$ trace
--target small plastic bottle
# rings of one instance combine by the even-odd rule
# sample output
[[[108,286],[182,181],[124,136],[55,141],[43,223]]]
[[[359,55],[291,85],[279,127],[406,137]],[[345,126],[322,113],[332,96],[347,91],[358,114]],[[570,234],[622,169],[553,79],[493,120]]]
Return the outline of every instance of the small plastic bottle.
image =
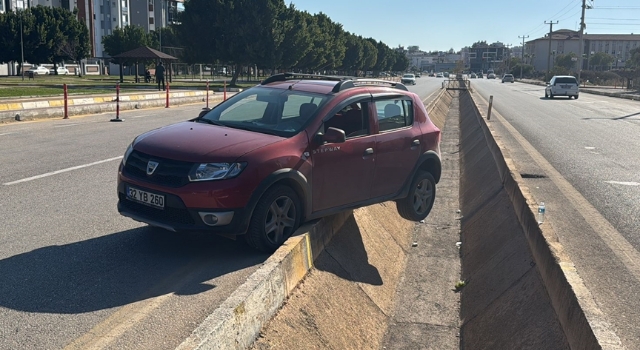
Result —
[[[544,202],[540,202],[538,209],[538,213],[537,218],[538,223],[541,224],[544,222],[545,214],[545,204]]]

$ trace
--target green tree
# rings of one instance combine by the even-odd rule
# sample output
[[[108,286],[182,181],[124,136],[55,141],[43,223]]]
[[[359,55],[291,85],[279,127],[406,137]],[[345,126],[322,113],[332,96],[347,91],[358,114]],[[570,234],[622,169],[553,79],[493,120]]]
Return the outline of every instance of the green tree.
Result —
[[[306,18],[311,16],[307,13],[296,10],[295,5],[291,3],[285,12],[283,11],[280,19],[283,23],[284,39],[280,46],[276,60],[281,68],[291,68],[296,66],[313,48],[313,42],[309,30],[309,24]]]
[[[576,61],[573,60],[574,58],[577,59],[577,55],[572,52],[568,54],[562,54],[558,55],[555,59],[555,66],[564,68],[566,70],[570,70],[576,67],[577,65]]]
[[[344,58],[342,62],[341,68],[348,71],[356,71],[362,67],[364,50],[363,49],[363,43],[362,39],[355,35],[347,32],[345,35],[346,37],[346,50]],[[357,73],[352,74],[357,76]]]
[[[396,71],[405,71],[409,66],[410,62],[406,55],[401,51],[395,50],[394,49],[395,55],[395,61],[393,66],[393,70]]]
[[[363,46],[363,56],[362,69],[366,71],[374,69],[376,65],[378,57],[378,51],[375,45],[368,40],[361,39]]]
[[[155,42],[154,39],[154,34],[146,32],[142,27],[134,25],[127,25],[127,26],[113,30],[112,34],[104,36],[102,39],[104,50],[109,56],[115,56],[142,46],[146,46],[153,47]]]
[[[56,42],[55,47],[55,54],[57,58],[73,61],[79,65],[81,60],[89,57],[91,53],[91,46],[89,38],[89,32],[87,26],[82,22],[78,20],[77,13],[77,9],[72,13],[67,11],[61,19],[63,24],[60,29],[62,34],[61,39]],[[57,60],[54,60],[54,65],[57,64]]]
[[[600,70],[604,70],[604,68],[608,66],[614,61],[614,57],[612,55],[602,52],[598,52],[591,56],[589,60],[589,65],[595,67]]]

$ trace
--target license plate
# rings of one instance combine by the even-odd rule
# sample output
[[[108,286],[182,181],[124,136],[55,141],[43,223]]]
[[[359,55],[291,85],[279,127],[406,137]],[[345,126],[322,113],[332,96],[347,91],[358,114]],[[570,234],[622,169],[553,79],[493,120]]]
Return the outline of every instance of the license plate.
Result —
[[[571,87],[568,85],[561,85],[561,88],[565,89],[569,89]]]
[[[159,208],[164,208],[165,197],[162,195],[155,194],[132,187],[127,187],[126,195],[127,199],[144,204],[154,207]]]

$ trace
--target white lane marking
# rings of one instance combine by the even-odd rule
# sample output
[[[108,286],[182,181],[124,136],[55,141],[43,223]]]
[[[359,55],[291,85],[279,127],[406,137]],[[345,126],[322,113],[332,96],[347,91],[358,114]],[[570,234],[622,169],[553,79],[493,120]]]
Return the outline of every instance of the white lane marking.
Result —
[[[80,169],[112,161],[122,159],[124,156],[119,156],[117,157],[111,158],[95,162],[77,166],[59,170],[39,175],[19,180],[11,182],[5,183],[3,185],[7,186],[16,184],[30,181],[46,177],[62,173]]]
[[[584,148],[587,150],[593,150],[597,148],[595,147],[588,146]]]
[[[79,123],[75,123],[73,124],[69,124],[59,125],[55,125],[54,128],[59,128],[73,126],[79,125]]]
[[[130,118],[140,118],[147,117],[150,115],[143,115],[139,116],[133,116]]]
[[[636,182],[629,182],[611,181],[605,181],[606,183],[613,184],[629,186],[640,186],[640,183]]]
[[[17,132],[8,132],[6,133],[0,133],[0,136],[10,135],[13,134],[17,134]]]

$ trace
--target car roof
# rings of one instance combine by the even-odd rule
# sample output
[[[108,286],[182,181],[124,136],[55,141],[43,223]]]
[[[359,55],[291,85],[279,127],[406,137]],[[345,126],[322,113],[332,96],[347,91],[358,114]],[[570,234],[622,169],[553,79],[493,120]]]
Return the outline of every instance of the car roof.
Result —
[[[396,92],[399,90],[408,91],[405,85],[395,82],[376,79],[367,79],[352,77],[326,76],[309,74],[287,73],[273,75],[261,82],[260,86],[267,86],[270,88],[295,90],[323,94],[334,94],[349,89],[360,87],[378,87],[388,89]]]

